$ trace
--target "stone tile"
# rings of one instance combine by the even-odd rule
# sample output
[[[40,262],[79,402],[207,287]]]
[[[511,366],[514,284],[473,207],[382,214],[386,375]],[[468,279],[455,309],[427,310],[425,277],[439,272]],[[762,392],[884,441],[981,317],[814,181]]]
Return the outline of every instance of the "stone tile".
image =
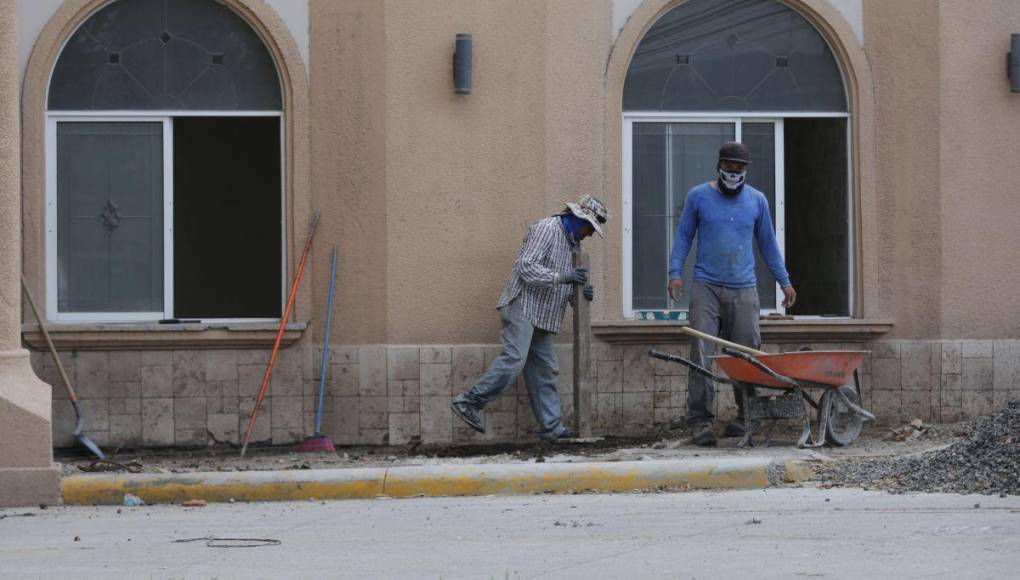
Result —
[[[249,443],[263,443],[270,442],[272,438],[272,423],[271,419],[273,403],[273,399],[267,397],[260,405],[258,414],[255,421]],[[255,405],[256,399],[253,397],[242,397],[239,401],[239,427],[242,440]]]
[[[127,414],[126,407],[126,399],[122,398],[112,398],[108,400],[108,411],[111,416]]]
[[[142,440],[144,445],[153,447],[170,446],[174,444],[174,398],[144,398],[142,402]]]
[[[993,399],[991,391],[964,390],[962,393],[962,415],[967,419],[977,419],[988,415],[993,412]]]
[[[141,351],[139,354],[139,365],[144,366],[169,365],[173,364],[172,351]]]
[[[214,443],[238,444],[240,441],[240,431],[239,429],[240,421],[238,413],[212,413],[207,416],[207,429],[209,436]]]
[[[667,391],[667,392],[654,392],[653,403],[655,408],[666,407],[670,407],[672,399],[672,393]]]
[[[995,342],[995,356],[993,360],[993,390],[998,391],[1008,391],[1012,390],[1020,385],[1020,344],[1012,341],[1008,342]]]
[[[420,381],[403,381],[403,389],[402,396],[407,397],[417,397],[421,395],[421,390]]]
[[[596,340],[592,342],[592,357],[593,361],[623,361],[623,347],[619,345],[615,345],[601,341]]]
[[[991,391],[993,388],[994,380],[993,359],[989,358],[968,358],[964,357],[962,365],[963,369],[962,378],[962,388],[966,391]]]
[[[653,359],[647,355],[647,346],[641,345],[625,345],[624,349],[623,370],[623,391],[628,392],[647,392],[654,390],[654,369],[652,363]]]
[[[298,396],[302,394],[304,385],[301,364],[302,351],[296,348],[290,348],[280,352],[275,363],[271,379],[271,391],[274,396]]]
[[[140,356],[138,351],[113,351],[109,353],[109,380],[114,381],[136,381],[140,380]]]
[[[860,367],[860,373],[867,374],[872,374],[872,366],[873,354],[869,351],[865,355]],[[868,350],[870,347],[870,345],[855,345],[856,348],[853,350]]]
[[[482,346],[484,359],[483,367],[486,369],[492,365],[494,361],[502,352],[502,346]]]
[[[402,398],[404,405],[404,413],[420,413],[421,405],[421,396],[408,396]]]
[[[271,353],[269,350],[252,349],[246,349],[237,351],[237,365],[264,365],[268,363]]]
[[[670,401],[669,406],[675,409],[686,409],[687,391],[674,391],[670,393]]]
[[[225,413],[239,413],[239,405],[240,397],[236,396],[232,396],[226,397],[226,396],[221,398],[222,412]]]
[[[272,438],[273,444],[287,444],[299,441],[304,438],[304,424],[303,397],[299,396],[273,397],[272,414]]]
[[[670,391],[686,391],[688,384],[688,375],[684,375],[670,376]]]
[[[418,413],[391,413],[388,418],[389,445],[403,445],[409,443],[413,440],[420,438],[421,433],[420,416]]]
[[[266,370],[266,365],[238,365],[238,395],[242,397],[256,397],[260,389]]]
[[[219,413],[223,413],[223,398],[218,396],[206,396],[206,410],[207,414]]]
[[[509,412],[497,411],[497,412],[486,412],[486,428],[485,439],[492,441],[505,441],[512,440],[516,433],[516,412]]]
[[[419,378],[419,347],[411,347],[396,346],[386,348],[387,366],[387,380],[413,380]]]
[[[962,407],[962,402],[963,398],[961,389],[948,388],[944,385],[940,392],[940,408],[951,407]]]
[[[530,399],[526,396],[516,396],[517,437],[531,438],[537,435],[539,428],[537,421],[531,408]]]
[[[926,422],[930,422],[932,417],[931,406],[931,398],[930,391],[926,390],[906,390],[902,392],[902,414],[912,420],[916,418]]]
[[[963,341],[962,346],[962,354],[963,358],[992,358],[994,353],[992,341],[975,341]]]
[[[321,351],[310,348],[304,348],[301,354],[302,378],[307,381],[318,378],[320,374],[322,356]],[[330,355],[327,359],[327,373],[329,372],[332,362],[331,350]]]
[[[942,343],[938,342],[930,342],[930,356],[931,374],[937,377],[942,374]],[[937,381],[932,383],[933,388],[939,384]]]
[[[331,426],[327,431],[331,433],[335,443],[344,445],[357,444],[361,442],[359,424],[360,404],[359,397],[342,396],[334,396],[333,401],[332,421],[323,423]]]
[[[875,390],[901,390],[901,365],[899,359],[885,358],[876,358],[873,362],[873,372],[872,379]]]
[[[941,345],[941,366],[942,374],[962,374],[962,343],[958,342],[943,342]]]
[[[359,355],[358,351],[358,347],[352,346],[331,346],[333,364],[357,364]]]
[[[404,381],[396,380],[389,380],[388,382],[387,395],[391,397],[399,397],[403,395]]]
[[[940,421],[944,423],[953,423],[962,420],[962,407],[942,407],[940,410]]]
[[[932,371],[931,362],[931,345],[926,341],[909,341],[901,344],[901,384],[904,389],[916,390],[920,387],[929,388]]]
[[[622,394],[618,393],[596,393],[594,409],[595,415],[595,424],[596,428],[605,429],[611,429],[617,426],[621,423],[621,408]]]
[[[142,445],[142,418],[140,414],[134,414],[132,415],[115,415],[110,417],[110,439],[116,446],[135,447]]]
[[[388,425],[388,421],[387,416],[389,411],[388,404],[388,397],[384,396],[378,397],[366,397],[360,397],[360,408],[359,425],[360,429],[386,429]]]
[[[656,376],[654,380],[654,390],[656,394],[664,392],[667,393],[671,391],[671,381],[672,377],[668,376]]]
[[[109,394],[109,358],[107,352],[84,351],[79,353],[76,366],[76,375],[77,381],[74,386],[77,396],[82,399],[97,398],[107,398]]]
[[[453,394],[459,394],[468,390],[480,379],[485,369],[484,362],[484,352],[482,347],[453,347],[451,352],[452,370],[452,390]]]
[[[1010,391],[993,391],[992,396],[992,412],[995,413],[1005,408],[1012,399]]]
[[[452,365],[448,364],[424,364],[420,366],[421,371],[420,392],[423,397],[432,396],[445,396],[449,397],[451,394],[451,379]]]
[[[177,397],[174,403],[174,421],[175,429],[195,429],[204,428],[206,423],[206,401],[205,397]]]
[[[206,352],[206,380],[211,381],[236,381],[238,378],[238,352],[234,350],[213,350]]]
[[[877,359],[884,358],[900,358],[900,343],[888,341],[879,341],[872,343],[872,356]]]
[[[452,427],[452,444],[473,444],[480,443],[485,441],[485,435],[474,430],[458,418],[454,417]]]
[[[435,364],[452,363],[452,347],[421,347],[419,356],[421,364]]]
[[[421,427],[421,438],[423,443],[447,443],[451,441],[453,433],[452,428],[453,415],[450,406],[450,398],[446,396],[422,396],[421,401],[421,411],[420,415]]]
[[[386,348],[379,346],[359,347],[359,362],[358,366],[359,378],[359,394],[363,396],[387,396],[387,386],[386,365],[387,361]]]
[[[889,426],[895,426],[900,422],[902,414],[902,391],[898,389],[894,390],[883,390],[879,389],[872,392],[872,409],[870,409],[876,416],[878,424]]]
[[[931,412],[931,422],[936,423],[942,422],[941,413],[942,406],[941,403],[941,393],[939,389],[934,389],[928,392],[930,396],[929,401],[929,405]]]
[[[362,429],[360,433],[360,439],[363,445],[387,445],[389,435],[388,428],[382,428],[380,429]]]
[[[208,443],[208,430],[204,427],[201,429],[175,429],[175,446],[186,447],[195,447],[206,446]]]
[[[617,393],[623,390],[623,361],[607,361],[601,360],[596,363],[597,368],[596,393]]]
[[[331,392],[336,396],[357,396],[359,391],[358,384],[359,373],[357,364],[338,364],[333,366],[333,379]]]
[[[206,361],[203,351],[175,351],[173,355],[174,361],[174,397],[193,397],[205,394],[206,369]]]
[[[143,366],[140,371],[142,395],[143,398],[161,398],[172,397],[174,393],[173,376],[173,369],[171,365],[157,365],[155,366]]]
[[[674,410],[667,407],[657,407],[654,409],[653,422],[656,425],[664,425],[672,422],[674,415]]]
[[[555,349],[558,365],[559,388],[563,392],[572,391],[574,376],[574,370],[573,349],[572,344],[566,344],[564,345],[557,345]]]
[[[402,396],[391,396],[387,398],[388,402],[388,413],[392,414],[395,413],[403,413],[405,405],[404,406],[404,401]]]
[[[109,411],[109,399],[84,399],[79,401],[82,413],[86,420],[86,427],[91,430],[109,431],[109,420],[110,416]]]

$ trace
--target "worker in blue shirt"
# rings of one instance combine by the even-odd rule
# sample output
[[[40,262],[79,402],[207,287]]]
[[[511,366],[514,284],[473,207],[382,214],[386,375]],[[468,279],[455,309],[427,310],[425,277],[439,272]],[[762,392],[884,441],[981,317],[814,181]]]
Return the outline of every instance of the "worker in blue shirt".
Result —
[[[670,257],[668,292],[677,301],[684,290],[683,269],[695,236],[698,240],[693,282],[690,286],[690,325],[696,330],[753,348],[760,348],[759,314],[760,310],[755,271],[754,243],[785,294],[782,304],[787,309],[794,305],[796,297],[775,237],[767,199],[762,192],[746,184],[746,170],[751,161],[750,150],[743,143],[731,142],[723,145],[719,152],[717,179],[693,188],[685,198],[681,219],[677,226]],[[686,421],[696,445],[709,446],[715,444],[713,403],[715,395],[713,383],[702,375],[689,371]],[[715,354],[715,345],[707,341],[691,338],[690,361],[703,367],[709,367],[709,358]],[[739,391],[735,388],[739,417],[725,427],[725,436],[743,436],[743,402]]]

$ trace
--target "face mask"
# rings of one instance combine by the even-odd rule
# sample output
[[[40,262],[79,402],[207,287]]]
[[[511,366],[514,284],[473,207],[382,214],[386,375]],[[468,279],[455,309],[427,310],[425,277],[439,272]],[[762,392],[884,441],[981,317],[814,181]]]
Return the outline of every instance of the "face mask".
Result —
[[[735,172],[728,172],[720,169],[718,173],[719,177],[718,183],[722,191],[730,195],[738,193],[744,184],[746,177],[746,171],[737,173]]]

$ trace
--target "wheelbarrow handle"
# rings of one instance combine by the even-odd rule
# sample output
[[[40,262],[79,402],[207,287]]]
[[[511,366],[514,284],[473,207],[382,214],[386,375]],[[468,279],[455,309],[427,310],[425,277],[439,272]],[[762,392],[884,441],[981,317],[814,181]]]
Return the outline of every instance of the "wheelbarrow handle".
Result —
[[[756,367],[756,368],[777,380],[793,387],[800,387],[801,385],[796,381],[790,378],[776,372],[749,354],[726,347],[721,350],[726,355],[741,359]]]
[[[682,357],[658,351],[653,349],[648,352],[649,356],[662,360],[679,363],[708,378],[713,381],[725,384],[735,384],[730,379],[717,376],[708,370],[693,362]]]

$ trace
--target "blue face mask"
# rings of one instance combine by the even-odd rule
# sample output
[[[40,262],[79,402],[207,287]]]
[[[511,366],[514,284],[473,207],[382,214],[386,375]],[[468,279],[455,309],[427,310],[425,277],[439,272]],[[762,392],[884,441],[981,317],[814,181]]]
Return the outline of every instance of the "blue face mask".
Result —
[[[564,228],[571,237],[574,242],[580,242],[583,237],[582,231],[583,231],[585,225],[588,225],[588,222],[572,214],[565,214],[560,216]]]

